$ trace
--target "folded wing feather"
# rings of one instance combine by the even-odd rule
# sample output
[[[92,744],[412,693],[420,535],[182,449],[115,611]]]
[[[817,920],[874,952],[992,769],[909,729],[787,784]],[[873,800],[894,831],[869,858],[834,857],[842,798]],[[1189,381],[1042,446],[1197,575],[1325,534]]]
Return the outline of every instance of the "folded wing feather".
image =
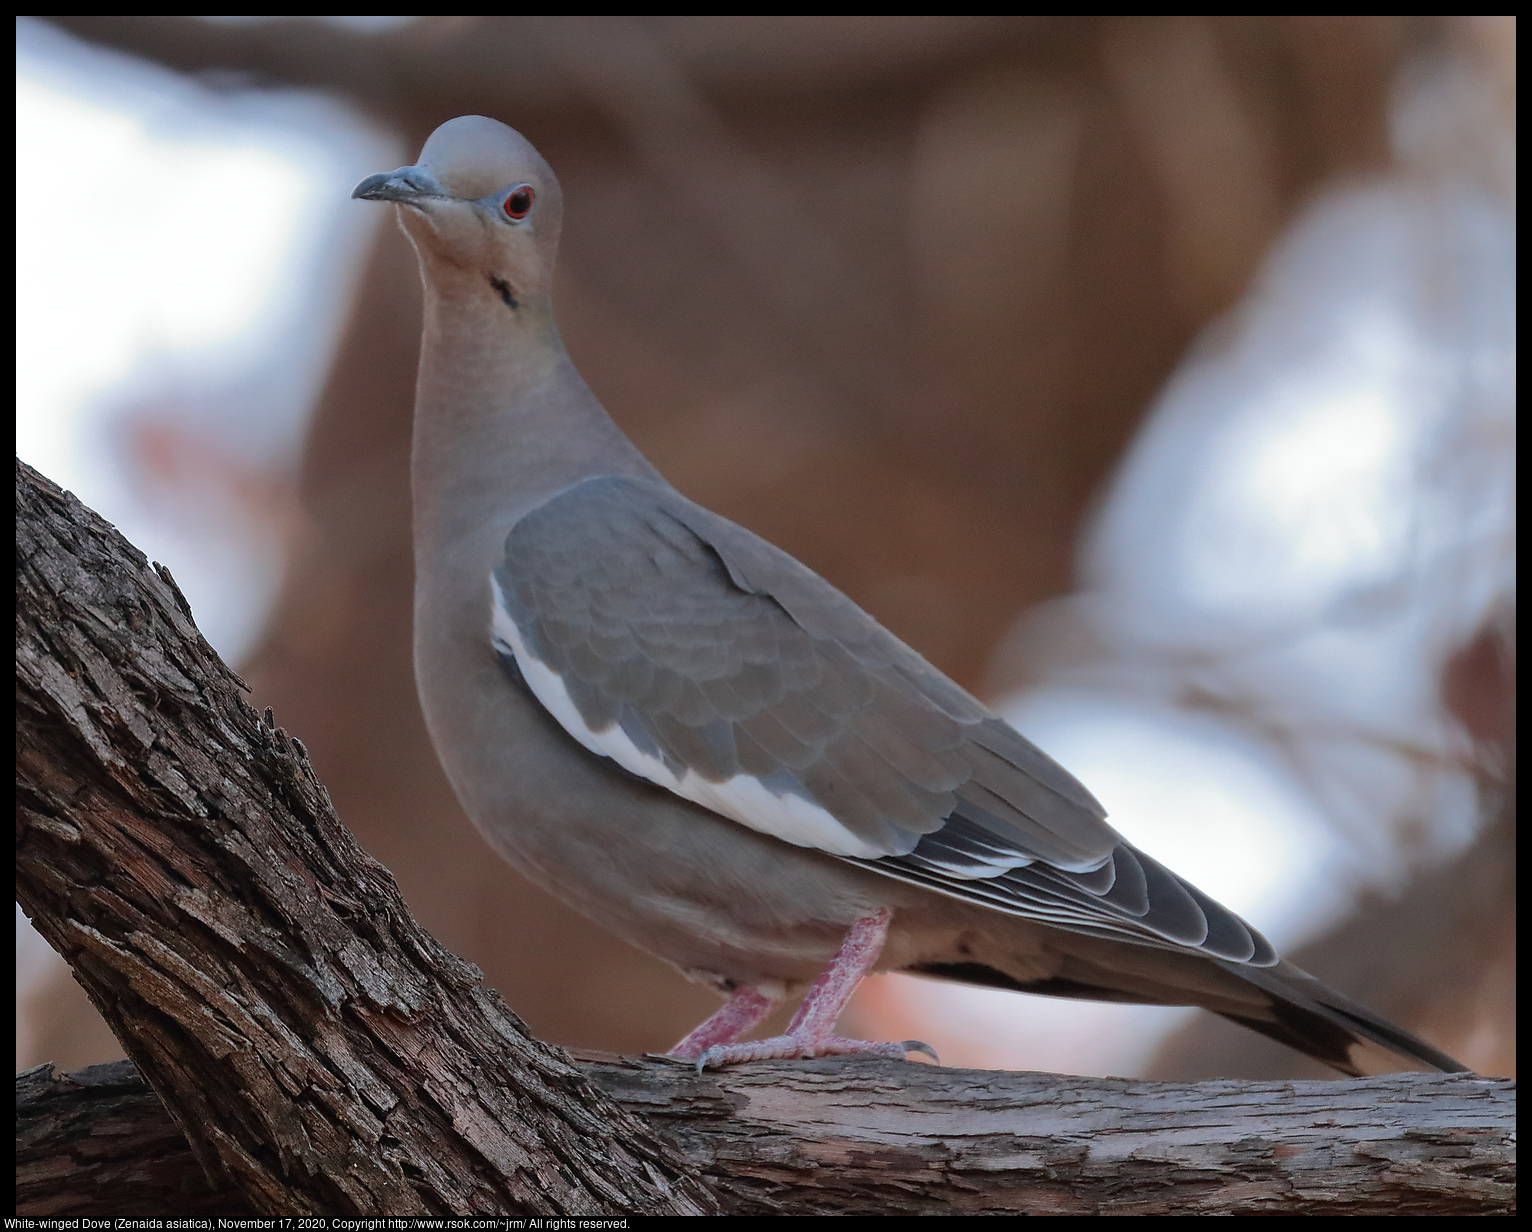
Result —
[[[1275,963],[1269,944],[1241,920],[1128,844],[1105,821],[1105,810],[1073,777],[810,570],[753,534],[699,507],[661,484],[603,476],[566,488],[513,527],[492,578],[494,642],[546,709],[581,745],[668,789],[754,829],[962,899],[1077,931],[1158,946],[1195,948],[1236,962]]]

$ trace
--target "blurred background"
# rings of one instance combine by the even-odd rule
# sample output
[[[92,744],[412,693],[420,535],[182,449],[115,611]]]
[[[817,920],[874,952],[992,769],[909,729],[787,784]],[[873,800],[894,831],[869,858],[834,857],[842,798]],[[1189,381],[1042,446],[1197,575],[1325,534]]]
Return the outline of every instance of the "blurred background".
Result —
[[[484,973],[543,1039],[619,1051],[664,1050],[717,1005],[713,995],[577,917],[493,859],[459,811],[427,743],[411,680],[408,442],[420,302],[413,254],[384,211],[348,199],[363,176],[411,161],[433,127],[458,113],[487,113],[524,131],[560,175],[568,204],[556,295],[568,350],[615,418],[680,490],[797,554],[1086,781],[1128,837],[1255,922],[1294,960],[1487,1074],[1514,1075],[1514,17],[997,18],[69,17],[18,21],[18,454],[102,513],[177,576],[207,637],[309,750],[345,822],[392,871],[422,923]],[[885,975],[865,982],[842,1024],[854,1035],[929,1040],[947,1064],[1159,1077],[1323,1076],[1306,1058],[1199,1011],[1070,1003]],[[122,1055],[103,1022],[17,908],[17,1063],[69,1068]]]

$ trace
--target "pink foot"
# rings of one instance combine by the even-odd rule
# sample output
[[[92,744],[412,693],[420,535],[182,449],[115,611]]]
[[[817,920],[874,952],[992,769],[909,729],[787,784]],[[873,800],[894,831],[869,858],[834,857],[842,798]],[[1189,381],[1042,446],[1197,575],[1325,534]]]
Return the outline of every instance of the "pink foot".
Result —
[[[884,943],[892,913],[887,909],[855,921],[832,961],[812,985],[784,1035],[751,1043],[733,1043],[743,1031],[700,1048],[696,1053],[680,1051],[696,1042],[733,1008],[734,1000],[673,1050],[672,1056],[696,1056],[698,1072],[710,1065],[718,1066],[758,1060],[802,1058],[832,1055],[865,1055],[902,1059],[909,1051],[919,1051],[938,1061],[937,1055],[929,1046],[919,1042],[883,1043],[850,1039],[833,1035],[833,1027],[861,979],[876,961]]]
[[[719,1066],[759,1060],[794,1059],[841,1055],[865,1055],[902,1060],[910,1051],[918,1051],[939,1062],[936,1052],[928,1045],[920,1041],[878,1042],[860,1040],[830,1035],[814,1039],[803,1033],[780,1036],[754,1042],[716,1045],[707,1049],[696,1059],[699,1073],[708,1066]]]
[[[708,1049],[719,1044],[731,1044],[756,1026],[768,1016],[778,1002],[753,987],[741,987],[734,991],[729,1001],[718,1011],[672,1048],[667,1055],[681,1059],[691,1060],[700,1056]]]

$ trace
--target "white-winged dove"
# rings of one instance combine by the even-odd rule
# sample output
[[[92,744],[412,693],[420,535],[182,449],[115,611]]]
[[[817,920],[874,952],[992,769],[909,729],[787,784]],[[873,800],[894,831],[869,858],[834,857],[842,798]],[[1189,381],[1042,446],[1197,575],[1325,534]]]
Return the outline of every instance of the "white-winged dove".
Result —
[[[515,867],[594,920],[729,996],[725,1006],[671,1050],[699,1065],[836,1054],[899,1056],[925,1045],[834,1037],[835,1021],[864,973],[882,969],[1062,997],[1205,1007],[1354,1074],[1353,1047],[1365,1039],[1438,1070],[1462,1070],[1451,1058],[1281,959],[1255,929],[1120,837],[1088,790],[1026,739],[793,557],[678,494],[622,434],[581,379],[559,340],[551,294],[561,215],[559,182],[531,143],[488,117],[463,116],[436,129],[415,165],[367,178],[352,195],[393,203],[419,257],[426,299],[414,426],[415,666],[428,730],[463,807],[490,844]],[[740,1044],[778,1001],[808,989],[786,1036]]]

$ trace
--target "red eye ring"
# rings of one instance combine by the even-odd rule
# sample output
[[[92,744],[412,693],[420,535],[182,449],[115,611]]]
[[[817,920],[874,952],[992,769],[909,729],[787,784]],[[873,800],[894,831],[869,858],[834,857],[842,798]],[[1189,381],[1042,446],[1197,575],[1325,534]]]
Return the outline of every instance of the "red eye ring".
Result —
[[[532,206],[535,191],[529,186],[524,185],[517,188],[508,195],[503,206],[505,214],[512,220],[518,221],[526,217]]]

